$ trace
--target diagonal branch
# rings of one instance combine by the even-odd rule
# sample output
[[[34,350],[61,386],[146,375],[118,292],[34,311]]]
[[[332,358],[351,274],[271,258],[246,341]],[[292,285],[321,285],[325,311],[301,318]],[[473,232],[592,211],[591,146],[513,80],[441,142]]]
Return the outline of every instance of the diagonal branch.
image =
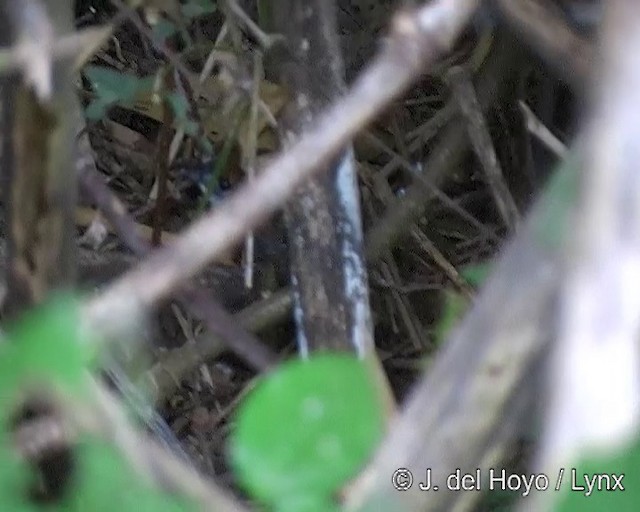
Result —
[[[496,204],[506,226],[512,232],[516,231],[520,220],[520,215],[513,197],[507,184],[497,157],[490,134],[474,89],[464,70],[456,67],[450,70],[448,77],[454,93],[467,124],[468,134],[475,152],[483,166],[486,180],[492,193]]]

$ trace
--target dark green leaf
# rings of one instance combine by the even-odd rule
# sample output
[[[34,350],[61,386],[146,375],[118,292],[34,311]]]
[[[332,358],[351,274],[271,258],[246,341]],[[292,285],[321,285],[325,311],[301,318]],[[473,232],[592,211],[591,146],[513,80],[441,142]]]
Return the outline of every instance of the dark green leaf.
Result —
[[[104,118],[107,109],[109,105],[100,99],[98,99],[90,102],[88,106],[85,109],[85,115],[88,120],[96,121]]]
[[[155,40],[163,41],[177,32],[177,28],[175,24],[165,18],[160,18],[153,28],[153,35]]]
[[[190,0],[181,7],[183,16],[188,19],[196,18],[203,15],[212,13],[216,11],[216,5],[214,1],[210,0]]]
[[[154,76],[139,78],[134,75],[127,74],[116,71],[110,68],[97,66],[87,66],[84,71],[87,78],[92,84],[97,97],[96,100],[97,104],[93,106],[87,114],[93,116],[97,115],[100,111],[115,103],[122,103],[127,104],[133,102],[138,94],[151,89],[153,85]]]

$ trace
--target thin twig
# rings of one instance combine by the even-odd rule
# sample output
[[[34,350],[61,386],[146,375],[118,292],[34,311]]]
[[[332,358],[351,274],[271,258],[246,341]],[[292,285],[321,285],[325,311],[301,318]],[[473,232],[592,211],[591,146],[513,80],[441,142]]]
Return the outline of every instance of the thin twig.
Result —
[[[238,20],[242,22],[249,31],[256,39],[264,50],[268,50],[275,44],[284,40],[284,38],[280,35],[270,35],[261,30],[259,26],[254,22],[238,4],[236,0],[226,0],[229,12],[233,14]]]
[[[434,194],[429,186],[425,187],[420,178],[407,189],[406,194],[394,201],[376,226],[372,227],[366,235],[366,243],[367,257],[375,259],[385,248],[392,244],[418,219],[431,207]],[[477,78],[478,98],[485,111],[502,97],[510,93],[514,84],[521,50],[507,35],[503,34],[496,38],[492,51]],[[462,165],[467,147],[466,129],[463,123],[450,122],[444,129],[420,166],[424,171],[415,175],[427,177],[431,184],[441,186],[450,173]]]
[[[186,344],[179,348],[175,349],[141,377],[146,385],[145,389],[153,390],[155,400],[160,400],[169,396],[179,385],[180,379],[204,360],[209,360],[220,353],[221,337],[214,332],[209,331],[204,335],[199,337],[197,345]],[[274,323],[286,319],[290,313],[291,305],[291,293],[286,289],[273,294],[267,299],[254,303],[232,316],[234,322],[248,331],[257,332]],[[213,322],[216,322],[216,318],[209,315]]]
[[[408,149],[412,154],[427,145],[452,118],[456,112],[456,107],[453,102],[449,102],[430,119],[415,130],[407,135],[407,138],[413,141],[408,145]],[[385,176],[391,175],[399,166],[403,164],[402,157],[396,153],[391,160],[379,171]]]
[[[415,227],[411,230],[412,236],[424,251],[431,257],[438,267],[447,277],[457,289],[461,293],[469,300],[473,299],[474,294],[473,290],[456,269],[447,259],[431,240],[419,229]]]
[[[559,158],[566,158],[568,150],[564,143],[557,138],[532,111],[525,102],[519,101],[519,106],[525,118],[526,126],[527,130],[541,142]]]
[[[431,181],[420,168],[421,164],[412,165],[409,161],[398,154],[390,148],[376,136],[369,132],[365,132],[364,136],[374,144],[392,157],[392,160],[375,174],[383,178],[389,177],[386,170],[391,168],[390,163],[395,170],[397,164],[407,171],[413,178],[423,183],[425,187],[429,188],[437,199],[441,201],[443,205],[450,209],[472,225],[487,238],[493,241],[498,241],[497,235],[483,224],[464,208],[446,194]],[[414,146],[420,146],[414,143],[409,146],[410,151],[415,151]]]

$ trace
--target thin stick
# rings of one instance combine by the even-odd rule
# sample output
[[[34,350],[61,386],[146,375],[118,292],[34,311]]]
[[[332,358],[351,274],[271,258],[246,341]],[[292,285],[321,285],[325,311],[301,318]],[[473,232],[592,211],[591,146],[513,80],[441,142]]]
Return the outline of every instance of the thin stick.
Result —
[[[487,183],[492,193],[495,202],[506,226],[512,232],[516,230],[520,222],[520,214],[504,177],[480,106],[473,86],[462,68],[457,67],[450,70],[448,78],[467,123],[467,130],[475,152],[483,167]]]
[[[567,147],[556,137],[532,111],[525,102],[519,100],[519,106],[525,118],[526,126],[527,130],[541,142],[559,158],[565,158],[568,153]]]

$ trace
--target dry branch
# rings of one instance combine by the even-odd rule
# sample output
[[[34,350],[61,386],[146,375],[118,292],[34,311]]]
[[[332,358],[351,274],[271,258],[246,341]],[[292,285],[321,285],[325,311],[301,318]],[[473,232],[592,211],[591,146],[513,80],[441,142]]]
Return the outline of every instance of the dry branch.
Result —
[[[494,200],[506,226],[511,232],[515,232],[520,222],[520,215],[505,179],[495,151],[491,137],[474,89],[465,71],[460,68],[452,68],[449,72],[448,78],[465,119],[470,139],[475,152],[483,167],[486,180],[493,195]]]

